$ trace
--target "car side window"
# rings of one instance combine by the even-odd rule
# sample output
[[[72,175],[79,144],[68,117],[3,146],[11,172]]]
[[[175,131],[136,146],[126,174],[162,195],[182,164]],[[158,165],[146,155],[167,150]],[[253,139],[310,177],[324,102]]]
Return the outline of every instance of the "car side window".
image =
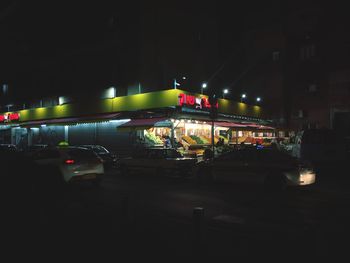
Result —
[[[166,158],[181,158],[182,156],[180,153],[175,150],[169,149],[165,150],[166,152]]]
[[[148,153],[144,150],[137,150],[139,151],[134,151],[132,155],[133,158],[137,159],[148,158]]]
[[[218,158],[221,161],[240,161],[244,160],[244,155],[243,151],[239,150],[235,151],[233,151],[226,153],[222,155]]]
[[[269,150],[263,150],[257,152],[258,159],[259,161],[270,162],[278,163],[292,160],[291,156],[285,153],[277,151]]]
[[[259,151],[261,150],[253,149],[247,149],[242,152],[242,154],[245,160],[249,162],[250,161],[259,161]]]
[[[161,150],[154,150],[156,151],[151,150],[149,153],[148,158],[151,159],[163,159],[165,156],[163,151]]]

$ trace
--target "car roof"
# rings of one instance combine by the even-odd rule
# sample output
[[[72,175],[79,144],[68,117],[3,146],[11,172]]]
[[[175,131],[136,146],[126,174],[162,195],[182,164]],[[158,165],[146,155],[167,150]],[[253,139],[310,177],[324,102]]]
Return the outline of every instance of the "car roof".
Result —
[[[66,151],[67,150],[77,149],[91,151],[91,150],[84,147],[76,146],[58,146],[53,148],[54,149]]]
[[[145,150],[175,150],[176,152],[176,149],[172,148],[158,148],[154,147],[156,148],[145,148]]]
[[[75,147],[82,147],[80,146],[87,147],[96,147],[96,146],[100,147],[104,147],[104,146],[96,144],[83,144]]]

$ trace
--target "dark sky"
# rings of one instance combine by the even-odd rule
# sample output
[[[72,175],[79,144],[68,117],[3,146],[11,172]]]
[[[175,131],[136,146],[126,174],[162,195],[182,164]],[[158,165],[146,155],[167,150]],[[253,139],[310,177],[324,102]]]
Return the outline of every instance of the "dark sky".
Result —
[[[54,93],[64,89],[64,85],[70,88],[82,86],[94,88],[98,86],[109,85],[108,81],[113,78],[113,72],[129,62],[125,58],[114,64],[120,57],[119,53],[137,56],[135,49],[138,39],[138,31],[139,16],[150,6],[158,1],[164,6],[167,2],[156,0],[143,1],[77,1],[32,1],[8,0],[0,2],[0,71],[0,84],[7,83],[26,97],[34,91],[49,93],[47,87]],[[170,8],[165,9],[171,18],[180,19],[183,12],[190,16],[200,16],[201,11],[215,18],[219,45],[219,65],[229,56],[244,31],[268,24],[275,24],[282,20],[285,11],[305,5],[306,1],[279,1],[275,0],[259,1],[214,1],[206,3],[202,1],[181,1],[169,2]],[[101,77],[85,75],[78,69],[90,64],[100,70],[92,71]],[[113,66],[104,68],[103,64],[113,63]],[[118,54],[113,53],[112,48],[118,47]],[[121,78],[130,71],[126,68],[122,74]],[[308,1],[316,6],[319,1]]]

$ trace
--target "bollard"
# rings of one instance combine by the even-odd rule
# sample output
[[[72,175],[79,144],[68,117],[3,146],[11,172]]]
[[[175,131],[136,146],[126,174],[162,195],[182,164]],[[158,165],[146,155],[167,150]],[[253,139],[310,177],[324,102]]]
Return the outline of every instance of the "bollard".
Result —
[[[195,207],[193,210],[193,218],[194,236],[194,242],[195,248],[199,248],[203,240],[202,241],[203,235],[203,226],[204,212],[204,208],[200,207]]]

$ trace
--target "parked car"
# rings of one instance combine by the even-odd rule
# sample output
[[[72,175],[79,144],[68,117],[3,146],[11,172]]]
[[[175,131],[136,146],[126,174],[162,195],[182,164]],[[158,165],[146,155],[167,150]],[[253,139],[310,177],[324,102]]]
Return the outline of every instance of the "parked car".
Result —
[[[198,168],[197,177],[200,182],[207,181],[216,181],[246,183],[260,183],[270,190],[279,190],[284,189],[288,186],[302,186],[314,184],[316,179],[316,174],[310,164],[304,163],[288,154],[272,148],[250,147],[233,150],[222,155],[200,163]]]
[[[113,154],[104,147],[100,145],[80,145],[80,147],[82,147],[90,149],[96,153],[103,161],[105,166],[105,168],[115,168],[117,163],[117,158],[115,154]]]
[[[291,152],[292,156],[299,158],[303,160],[307,160],[316,164],[323,164],[335,162],[341,163],[345,161],[347,157],[346,146],[346,141],[344,137],[337,134],[334,130],[328,129],[311,129],[298,132],[294,139],[294,143]]]
[[[50,173],[46,173],[35,161],[20,152],[10,151],[8,152],[0,151],[0,164],[1,170],[0,177],[1,183],[0,200],[1,214],[0,221],[2,238],[11,238],[15,237],[21,239],[38,234],[40,225],[40,214],[55,208],[56,201],[61,199],[54,176]]]
[[[34,144],[30,146],[29,146],[24,149],[24,153],[29,156],[33,155],[35,152],[44,148],[48,147],[48,145],[46,144]]]
[[[79,181],[91,181],[95,185],[99,185],[101,181],[104,174],[104,168],[102,159],[98,156],[91,150],[85,148],[79,147],[65,146],[63,147],[48,147],[38,151],[33,155],[34,160],[40,165],[49,170],[55,172],[59,175],[63,182],[69,183]]]
[[[18,151],[17,147],[15,146],[17,145],[11,144],[0,144],[0,151],[10,151],[14,152]]]
[[[158,175],[166,175],[184,177],[192,176],[197,160],[198,159],[185,157],[175,149],[163,148],[143,148],[138,150],[133,153],[132,157],[124,158],[119,160],[119,165],[121,172],[125,175],[133,172],[146,173],[154,173]]]

